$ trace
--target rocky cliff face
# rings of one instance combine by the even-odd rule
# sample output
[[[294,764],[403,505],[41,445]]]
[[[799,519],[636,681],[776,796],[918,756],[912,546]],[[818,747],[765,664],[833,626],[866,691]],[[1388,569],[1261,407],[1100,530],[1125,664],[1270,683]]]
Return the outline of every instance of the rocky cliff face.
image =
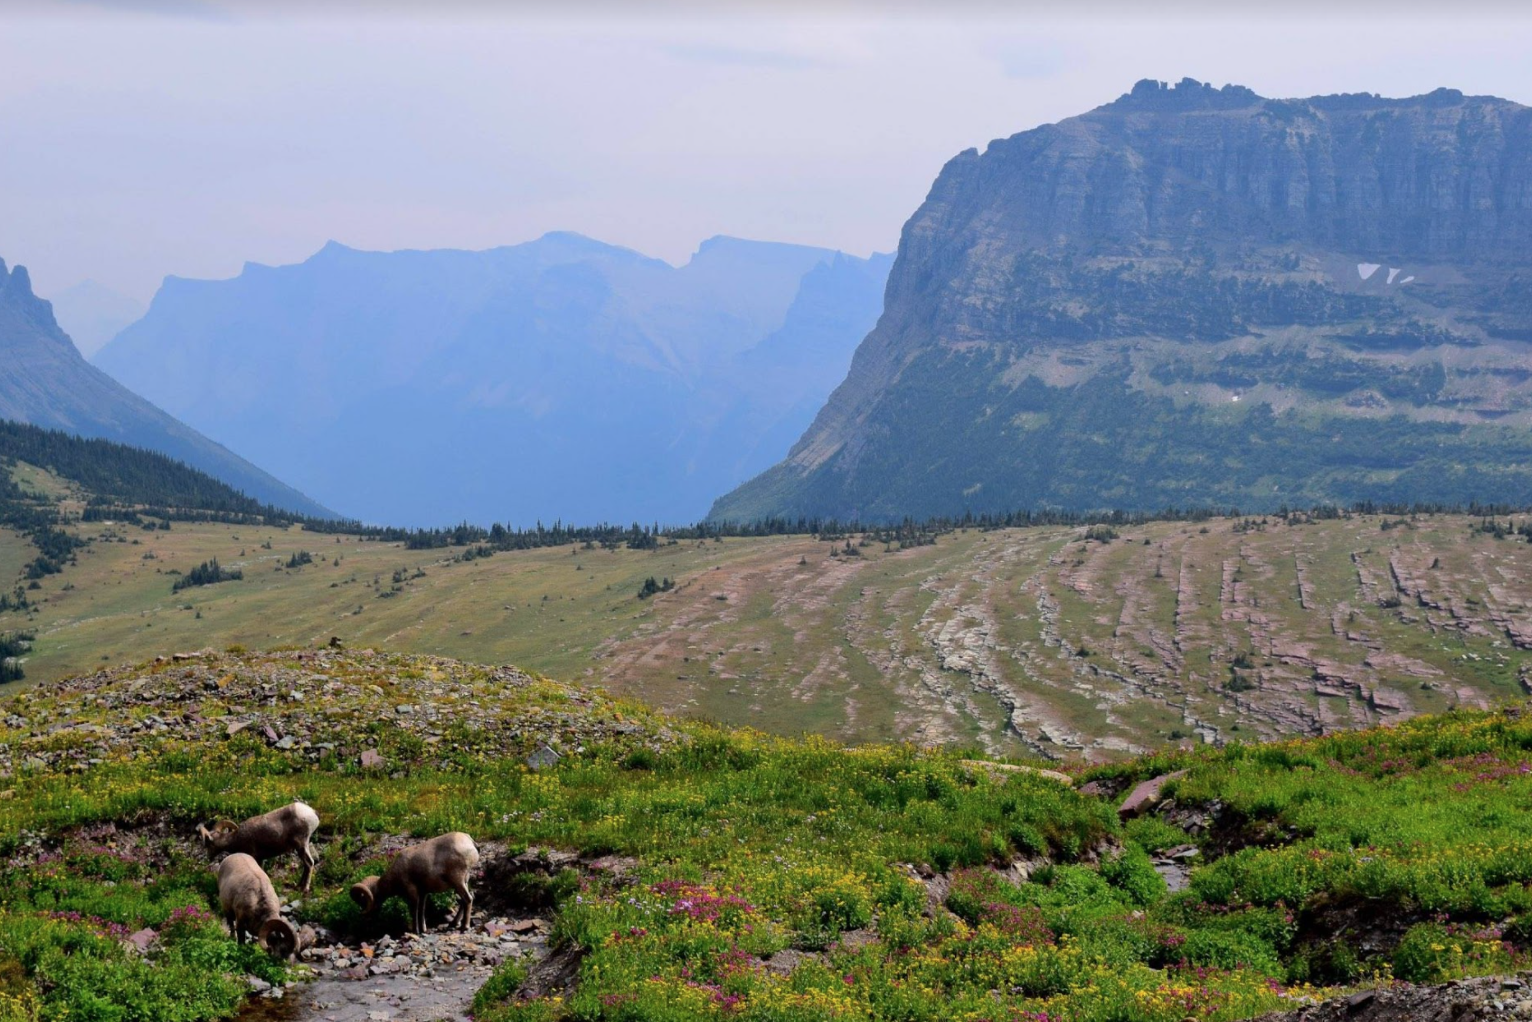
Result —
[[[0,396],[0,417],[93,438],[103,438],[160,452],[203,471],[260,501],[305,514],[331,517],[328,510],[151,405],[87,363],[55,321],[50,303],[35,296],[25,267],[10,270],[0,261]]]
[[[1532,247],[1532,108],[1446,90],[1400,101],[1363,94],[1273,101],[1236,86],[1217,89],[1188,80],[1172,87],[1149,81],[1098,110],[962,153],[949,163],[904,231],[882,318],[855,355],[849,375],[784,462],[716,503],[716,517],[806,513],[882,517],[1038,506],[1150,508],[1213,502],[1257,508],[1291,501],[1532,499]]]

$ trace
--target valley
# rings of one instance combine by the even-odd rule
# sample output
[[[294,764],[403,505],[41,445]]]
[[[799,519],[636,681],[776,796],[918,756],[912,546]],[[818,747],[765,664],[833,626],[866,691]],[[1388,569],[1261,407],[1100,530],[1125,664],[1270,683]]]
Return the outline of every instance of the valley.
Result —
[[[1459,707],[1485,707],[1521,694],[1532,641],[1532,546],[1501,517],[1499,539],[1474,516],[1348,516],[1160,521],[1134,526],[959,530],[907,549],[862,538],[768,537],[663,543],[656,550],[570,546],[476,555],[466,546],[421,551],[351,535],[323,535],[292,527],[173,522],[168,531],[101,521],[70,526],[89,541],[70,568],[40,581],[30,614],[7,614],[0,627],[34,632],[24,684],[195,649],[317,647],[337,637],[345,647],[432,654],[525,668],[642,700],[668,711],[782,734],[817,733],[848,742],[897,741],[976,747],[986,754],[1097,761],[1121,758],[1172,744],[1261,740],[1361,727]],[[243,579],[171,592],[176,577],[214,558]],[[0,533],[0,568],[14,578],[31,547],[14,533]],[[647,577],[675,582],[646,600],[637,595]]]
[[[1524,43],[1532,18],[1511,10],[1182,9],[848,6],[252,3],[248,0],[29,0],[0,15],[0,122],[7,128],[0,269],[0,1022],[1508,1022],[1532,1019],[1532,109]],[[1210,80],[1120,77],[1184,67]]]

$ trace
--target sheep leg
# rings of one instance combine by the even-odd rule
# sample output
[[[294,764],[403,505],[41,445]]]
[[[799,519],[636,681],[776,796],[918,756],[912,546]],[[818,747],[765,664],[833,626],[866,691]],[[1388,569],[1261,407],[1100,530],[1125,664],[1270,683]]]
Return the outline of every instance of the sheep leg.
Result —
[[[459,901],[458,911],[454,914],[453,922],[462,931],[466,932],[471,924],[471,916],[474,897],[465,880],[460,880],[455,886]]]
[[[413,932],[423,935],[426,933],[425,914],[425,904],[426,900],[423,895],[417,895],[411,902],[411,928]]]
[[[311,847],[306,843],[296,851],[302,864],[302,890],[305,894],[309,893],[313,869],[317,859]]]

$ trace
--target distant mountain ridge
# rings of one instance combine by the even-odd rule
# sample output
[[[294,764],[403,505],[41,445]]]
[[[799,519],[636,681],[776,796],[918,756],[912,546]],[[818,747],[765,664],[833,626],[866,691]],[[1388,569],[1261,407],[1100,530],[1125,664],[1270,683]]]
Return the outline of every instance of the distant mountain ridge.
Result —
[[[708,241],[681,267],[572,233],[553,233],[528,243],[476,252],[454,250],[363,252],[332,242],[301,264],[278,267],[249,264],[231,281],[166,280],[147,313],[99,352],[95,364],[202,430],[352,515],[387,524],[436,525],[456,521],[694,521],[724,491],[778,460],[843,376],[855,346],[876,320],[891,256],[861,259],[828,250],[719,237]]]
[[[961,153],[944,167],[923,205],[905,226],[881,321],[858,349],[847,377],[784,461],[715,503],[716,518],[817,514],[870,519],[1035,507],[1082,509],[1217,505],[1250,508],[1357,500],[1527,503],[1532,489],[1532,108],[1445,89],[1406,100],[1354,95],[1275,101],[1238,86],[1215,88],[1187,79],[1173,87],[1149,80],[1097,110]]]
[[[119,293],[93,280],[86,279],[51,296],[55,317],[61,329],[68,334],[82,354],[88,359],[124,328],[143,316],[146,309],[142,303]]]
[[[164,454],[212,476],[258,502],[314,517],[334,517],[332,512],[181,423],[90,365],[55,321],[50,303],[35,296],[25,266],[9,269],[0,260],[0,364],[0,418],[90,438],[105,439]]]

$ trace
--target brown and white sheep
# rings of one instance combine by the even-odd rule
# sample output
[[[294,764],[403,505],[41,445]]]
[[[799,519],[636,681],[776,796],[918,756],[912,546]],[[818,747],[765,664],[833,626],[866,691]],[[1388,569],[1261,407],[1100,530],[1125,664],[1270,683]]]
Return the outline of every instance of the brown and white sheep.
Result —
[[[199,824],[198,833],[209,853],[234,852],[247,854],[260,863],[290,852],[296,854],[302,864],[302,891],[308,893],[316,857],[309,841],[321,822],[314,809],[302,802],[295,802],[276,810],[251,818],[237,825],[230,820],[218,820],[211,829]]]
[[[236,940],[243,944],[248,936],[257,939],[271,954],[284,959],[298,951],[298,936],[291,924],[281,917],[281,905],[268,876],[252,856],[244,853],[234,853],[225,858],[217,868],[219,900],[224,918]]]
[[[381,876],[370,876],[351,887],[350,894],[366,914],[371,914],[390,896],[400,896],[410,905],[410,930],[422,934],[426,932],[425,910],[428,896],[436,892],[455,891],[458,897],[458,908],[448,925],[466,931],[470,925],[474,897],[468,885],[469,875],[479,864],[479,853],[472,839],[465,833],[453,832],[416,844],[398,853]]]

